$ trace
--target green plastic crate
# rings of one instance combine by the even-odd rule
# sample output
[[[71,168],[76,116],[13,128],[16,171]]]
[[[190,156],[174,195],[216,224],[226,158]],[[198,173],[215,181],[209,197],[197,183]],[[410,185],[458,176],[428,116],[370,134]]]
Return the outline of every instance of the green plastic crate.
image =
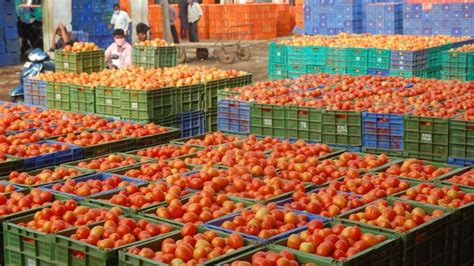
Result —
[[[113,207],[117,207],[121,209],[125,214],[132,215],[136,215],[143,212],[146,212],[147,210],[159,207],[166,205],[166,201],[155,203],[139,209],[135,209],[130,207],[114,204],[108,201],[112,196],[119,193],[119,191],[114,191],[116,192],[111,194],[111,193],[98,196],[97,196],[92,199],[87,199],[88,203],[98,208],[100,207],[109,209]],[[114,171],[117,173],[115,174],[120,174],[117,172],[124,172],[131,169],[126,169],[128,170],[120,170]]]
[[[348,62],[350,54],[349,50],[350,49],[346,48],[328,47],[326,50],[326,66],[329,67],[344,68],[350,65]]]
[[[234,88],[241,87],[252,84],[252,80],[253,78],[252,74],[248,74],[244,75],[236,77],[228,78],[226,82],[226,88]]]
[[[291,78],[297,78],[307,73],[306,65],[291,64],[289,65],[288,66],[288,77]]]
[[[256,204],[260,204],[265,205],[272,202],[276,202],[287,199],[291,198],[294,193],[293,190],[292,192],[288,192],[265,199],[245,198],[233,195],[234,194],[228,193],[227,195],[230,200],[237,202],[243,202],[248,206],[250,206]],[[304,183],[305,191],[308,191],[314,188],[314,187],[313,183]],[[335,151],[336,154],[339,151]]]
[[[301,139],[303,140],[321,142],[322,140],[322,110],[317,108],[298,106],[285,106],[286,117],[286,137],[292,139]]]
[[[202,84],[197,84],[195,85],[183,86],[175,88],[177,95],[177,109],[176,113],[183,113],[203,110],[205,106],[204,102],[205,100],[204,96],[205,94],[205,86]]]
[[[223,90],[226,88],[227,80],[228,79],[221,79],[219,80],[215,80],[205,83],[205,92],[204,90],[205,97],[205,101],[204,108],[206,109],[218,107],[218,102],[217,104],[218,98],[218,94],[219,90]]]
[[[325,70],[325,73],[336,75],[334,74],[346,74],[347,72],[347,70],[345,66],[341,67],[326,66],[324,72]]]
[[[452,245],[455,252],[449,254],[449,265],[470,265],[474,263],[474,254],[472,251],[474,247],[474,228],[471,226],[474,222],[474,203],[470,203],[462,206],[459,208],[451,209],[455,212],[452,217],[455,234]],[[474,193],[474,188],[470,188],[460,187],[461,191],[468,193]],[[404,191],[390,196],[394,198],[398,198],[406,194]],[[453,185],[448,183],[435,184],[439,188]],[[455,174],[447,174],[448,178]],[[406,199],[408,201],[415,201]]]
[[[96,113],[100,114],[120,117],[122,114],[122,110],[121,101],[123,89],[121,88],[108,87],[102,86],[97,86],[95,90],[96,108],[95,106]]]
[[[277,105],[261,104],[256,103],[250,107],[250,133],[253,134],[263,136],[270,136],[282,138],[286,138],[286,116],[285,107]]]
[[[368,55],[369,49],[361,48],[347,48],[348,66],[349,67],[354,68],[358,68],[367,69],[368,67]]]
[[[441,79],[446,80],[451,80],[468,81],[473,81],[474,79],[474,74],[470,73],[453,73],[445,72],[444,70],[442,71],[441,72]]]
[[[390,69],[390,76],[396,76],[404,78],[408,78],[413,76],[416,77],[428,78],[427,70],[417,70],[411,71],[394,69]]]
[[[217,107],[215,108],[208,109],[204,112],[206,113],[206,132],[213,132],[217,131],[218,119],[217,111],[218,109]]]
[[[178,128],[179,126],[178,120],[176,115],[168,115],[164,116],[161,116],[163,117],[153,119],[153,122],[161,126],[171,127],[174,128]]]
[[[78,240],[74,240],[68,237],[71,235],[77,230],[76,228],[63,231],[57,234],[53,239],[53,246],[55,246],[55,265],[67,266],[71,265],[84,266],[88,265],[101,266],[109,266],[118,264],[118,256],[119,250],[150,241],[161,237],[165,238],[177,233],[177,227],[173,226],[174,231],[145,240],[138,241],[128,244],[106,251],[101,249],[94,245],[84,243]],[[85,257],[81,258],[73,255],[78,252],[83,253]],[[102,222],[98,224],[90,225],[87,227],[91,228],[95,225],[103,224]],[[132,217],[137,221],[142,217]],[[148,219],[149,222],[155,222]]]
[[[375,154],[386,154],[390,156],[399,157],[403,157],[403,151],[391,150],[381,149],[373,148],[369,148],[363,147],[362,150],[364,153]]]
[[[390,50],[384,49],[369,49],[368,54],[368,68],[385,69],[390,69],[391,52]]]
[[[94,88],[72,84],[70,84],[70,111],[78,112],[91,113],[95,113],[95,93]]]
[[[50,108],[65,110],[67,111],[70,110],[70,95],[69,84],[61,82],[54,82],[48,81],[46,84],[47,106]]]
[[[469,159],[474,159],[474,121],[462,121],[455,118],[449,121],[449,157],[453,157]]]
[[[227,89],[219,90],[217,94],[218,96],[218,100],[221,99],[226,99],[226,98],[234,96],[239,95],[239,93],[235,91],[231,91],[233,90],[230,88],[225,88]]]
[[[167,265],[167,264],[160,263],[150,259],[130,253],[126,249],[122,249],[119,253],[119,266],[134,266],[138,265],[142,266],[146,266]],[[199,265],[220,265],[221,262],[228,260],[228,259],[250,251],[254,249],[258,246],[251,241],[244,239],[244,247],[238,249],[226,254],[204,262]],[[133,247],[144,248],[150,248],[154,251],[161,250],[162,243],[165,237],[160,237],[142,244],[137,245],[133,245]],[[166,238],[171,238],[175,240],[183,239],[179,233],[175,233],[170,235],[166,236]],[[227,237],[230,235],[223,232],[216,231],[219,237]],[[200,227],[198,229],[198,233],[203,233],[206,231],[214,231]]]
[[[325,73],[325,71],[326,67],[324,66],[307,65],[306,68],[307,74],[314,74]]]
[[[307,59],[306,63],[308,64],[306,65],[312,65],[321,66],[325,65],[327,58],[327,47],[317,46],[307,46],[303,51],[304,55],[303,56]]]
[[[317,264],[318,265],[326,266],[335,265],[343,266],[356,265],[377,265],[381,266],[385,265],[390,266],[395,266],[400,265],[400,240],[399,235],[376,228],[371,228],[359,225],[362,233],[370,233],[374,235],[383,235],[387,238],[385,241],[358,253],[351,257],[341,260],[336,260],[330,257],[326,257],[308,253],[290,248],[289,249],[286,245],[287,238],[277,241],[275,246],[269,246],[276,251],[283,251],[283,250],[291,252],[297,259],[301,258]],[[326,223],[326,226],[333,226],[341,223],[346,226],[353,226],[353,224],[343,221],[334,221],[332,222]]]
[[[123,89],[122,91],[120,100],[121,106],[120,114],[122,118],[138,121],[148,121],[165,116],[177,114],[177,109],[178,107],[176,103],[177,97],[176,87],[166,87],[168,88],[163,88],[145,91],[141,90],[133,90]]]
[[[156,146],[154,145],[164,144],[169,142],[172,140],[179,138],[181,135],[181,130],[178,128],[167,127],[167,131],[160,133],[147,136],[139,137],[134,137],[136,142],[135,145],[137,149],[145,147]]]
[[[404,116],[404,155],[407,157],[417,157],[423,159],[441,161],[446,162],[449,152],[449,120],[442,118],[424,117],[409,115]]]
[[[54,262],[53,262],[46,260],[41,259],[34,256],[30,256],[22,253],[21,252],[13,251],[7,249],[3,249],[3,253],[4,261],[2,258],[3,265],[17,265],[28,266],[32,265],[39,266],[55,266]]]
[[[415,202],[405,201],[410,203],[412,206],[422,208],[426,213],[430,214],[435,210],[442,210],[446,213],[428,222],[422,224],[406,232],[398,232],[394,230],[386,228],[382,228],[354,221],[347,220],[351,214],[363,211],[368,205],[352,210],[340,217],[348,223],[363,226],[367,228],[380,229],[395,234],[399,235],[402,241],[400,257],[402,261],[401,265],[411,266],[420,265],[449,265],[449,254],[456,252],[451,244],[454,240],[454,230],[453,221],[450,216],[453,212],[448,209],[436,206],[427,205]],[[392,205],[395,200],[391,197],[386,200]],[[378,201],[369,204],[376,204]]]
[[[288,77],[288,65],[286,64],[278,63],[274,63],[270,62],[268,65],[268,73],[269,79],[276,79],[276,80],[280,79],[284,79]]]
[[[323,120],[322,125],[322,142],[327,144],[338,145],[362,146],[362,120],[360,111],[351,111],[329,110],[323,110],[322,113]]]
[[[191,137],[187,137],[174,140],[169,143],[180,146],[188,145],[186,144],[189,140],[194,139],[198,139],[203,140],[207,134],[201,134],[203,135],[199,135]],[[235,134],[225,134],[223,135],[238,137],[240,141],[246,138],[246,136],[243,136]],[[190,145],[197,148],[205,149],[206,147],[198,145]],[[220,145],[215,145],[218,146]],[[211,146],[214,147],[216,146]]]
[[[23,170],[23,160],[24,159],[9,155],[5,155],[6,159],[5,161],[1,162],[0,163],[0,176],[7,175],[12,172],[15,171],[19,171]]]
[[[105,56],[104,50],[91,51],[77,52],[66,52],[62,50],[55,50],[55,70],[58,72],[85,73],[99,72],[103,70],[105,65]]]
[[[269,45],[269,63],[275,63],[286,64],[287,62],[288,52],[288,48],[286,45],[278,44],[272,41]]]
[[[368,70],[367,68],[359,67],[347,67],[347,74],[354,76],[359,76],[366,75],[368,74]]]
[[[441,60],[443,68],[457,68],[466,70],[466,69],[470,67],[474,67],[474,53],[462,52],[447,51],[443,51],[442,53],[441,51]]]
[[[144,67],[142,68],[149,69],[167,67],[175,67],[177,63],[177,47],[173,46],[165,47],[139,46],[134,45],[132,49],[132,64],[135,66]]]
[[[122,152],[129,151],[135,149],[135,139],[126,137],[126,138],[121,139],[89,146],[81,147],[83,150],[83,158],[90,158],[112,153],[117,152]]]

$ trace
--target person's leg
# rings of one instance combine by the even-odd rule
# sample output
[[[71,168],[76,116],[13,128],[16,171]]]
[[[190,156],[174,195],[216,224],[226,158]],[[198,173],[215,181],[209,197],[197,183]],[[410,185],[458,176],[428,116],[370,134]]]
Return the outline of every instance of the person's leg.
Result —
[[[171,25],[171,32],[173,37],[174,43],[177,43],[175,44],[179,43],[179,39],[177,31],[175,25]]]
[[[196,42],[199,42],[199,33],[198,26],[198,22],[193,23],[194,25],[195,34],[195,38]]]
[[[193,22],[195,23],[190,23],[189,27],[190,35],[190,42],[199,42],[197,28],[197,22]]]
[[[195,42],[193,27],[193,24],[195,23],[189,23],[188,25],[189,41],[191,42]]]

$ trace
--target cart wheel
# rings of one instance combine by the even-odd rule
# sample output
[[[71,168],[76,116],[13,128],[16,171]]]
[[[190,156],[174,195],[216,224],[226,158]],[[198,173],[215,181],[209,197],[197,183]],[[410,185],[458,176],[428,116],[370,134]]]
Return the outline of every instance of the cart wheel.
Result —
[[[250,49],[247,47],[239,47],[237,50],[237,55],[240,60],[244,61],[248,61],[250,59],[251,55]]]
[[[196,57],[201,60],[205,60],[209,58],[209,53],[207,48],[197,48],[196,51]]]
[[[230,64],[234,63],[236,55],[234,52],[229,52],[221,51],[217,53],[217,55],[220,61],[225,64]]]
[[[181,64],[185,63],[187,58],[186,57],[186,52],[184,48],[179,48],[178,51],[178,57],[177,59],[180,64]]]

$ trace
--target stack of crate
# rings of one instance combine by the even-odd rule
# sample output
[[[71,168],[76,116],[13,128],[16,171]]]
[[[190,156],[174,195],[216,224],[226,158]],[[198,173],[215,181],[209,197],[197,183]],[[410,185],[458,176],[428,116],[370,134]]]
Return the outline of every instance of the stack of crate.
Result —
[[[20,64],[20,49],[18,33],[17,26],[17,17],[15,7],[15,0],[0,0],[0,66]]]
[[[372,34],[403,34],[403,3],[374,3],[372,4],[368,4],[366,8],[366,32]]]
[[[443,79],[454,79],[464,81],[470,81],[474,80],[474,50],[465,52],[448,50],[441,53],[442,68],[441,77]]]
[[[113,30],[109,28],[110,21],[113,13],[113,5],[118,4],[118,0],[76,0],[72,2],[72,25],[73,29],[85,32],[89,34],[89,41],[95,43],[102,48],[106,48],[113,42],[113,38],[112,34]]]

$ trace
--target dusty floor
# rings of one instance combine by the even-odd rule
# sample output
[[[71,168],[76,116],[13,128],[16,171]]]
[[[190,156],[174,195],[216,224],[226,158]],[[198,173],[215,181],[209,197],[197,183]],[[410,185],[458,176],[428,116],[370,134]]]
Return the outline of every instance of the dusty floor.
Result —
[[[251,45],[251,57],[249,61],[240,61],[237,58],[233,64],[226,64],[220,63],[218,59],[213,56],[211,58],[202,61],[196,58],[195,54],[191,50],[187,53],[188,59],[186,63],[190,65],[213,66],[222,69],[233,69],[245,71],[252,73],[254,82],[257,81],[267,80],[268,50],[268,43],[261,43],[263,44]],[[19,81],[19,77],[21,69],[21,65],[16,66],[0,67],[0,100],[9,100],[9,91],[18,85]]]

